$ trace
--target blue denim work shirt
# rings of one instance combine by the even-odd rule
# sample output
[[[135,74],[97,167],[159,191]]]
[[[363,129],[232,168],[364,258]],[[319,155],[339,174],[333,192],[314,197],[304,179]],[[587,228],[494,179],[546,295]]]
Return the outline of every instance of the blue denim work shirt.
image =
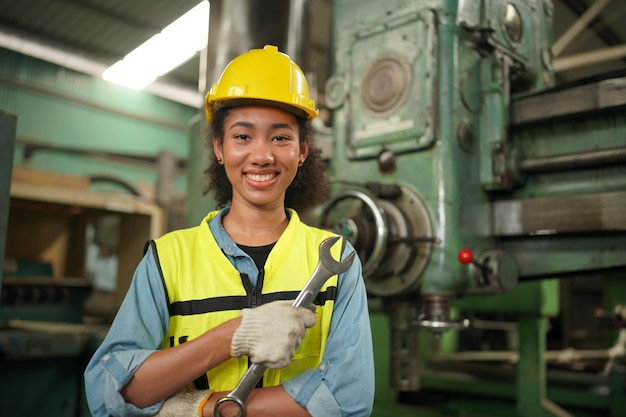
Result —
[[[333,312],[329,335],[321,363],[316,369],[307,371],[282,384],[285,390],[314,417],[371,416],[374,394],[374,372],[373,351],[366,292],[362,277],[361,264],[357,258],[348,270],[338,277],[338,293]],[[148,251],[137,266],[129,289],[107,335],[91,359],[84,373],[87,399],[93,417],[123,416],[149,416],[155,414],[161,409],[163,401],[142,409],[126,403],[120,392],[147,357],[159,349],[166,334],[169,321],[169,316],[163,285],[153,255]],[[236,245],[224,229],[221,220],[229,208],[225,208],[208,224],[219,246],[238,271],[248,274],[254,285],[258,272],[254,261]],[[354,249],[347,241],[342,260]]]

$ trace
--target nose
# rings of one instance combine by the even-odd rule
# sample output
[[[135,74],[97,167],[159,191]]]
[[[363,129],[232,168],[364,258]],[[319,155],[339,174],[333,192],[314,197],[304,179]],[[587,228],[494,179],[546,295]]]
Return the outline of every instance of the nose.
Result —
[[[268,165],[274,163],[274,157],[271,146],[271,140],[255,140],[251,150],[249,158],[252,163],[259,165]]]

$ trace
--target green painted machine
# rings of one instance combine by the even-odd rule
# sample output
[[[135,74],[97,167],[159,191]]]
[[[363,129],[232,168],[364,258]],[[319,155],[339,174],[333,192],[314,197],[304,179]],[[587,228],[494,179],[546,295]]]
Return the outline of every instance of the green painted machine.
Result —
[[[376,359],[377,389],[374,416],[426,416],[626,416],[626,187],[626,77],[600,77],[572,85],[555,87],[551,51],[553,6],[551,0],[421,0],[335,0],[333,4],[333,72],[326,85],[325,104],[333,111],[332,130],[316,137],[328,160],[334,193],[317,214],[318,225],[338,231],[352,240],[364,264],[364,277],[369,293]]]

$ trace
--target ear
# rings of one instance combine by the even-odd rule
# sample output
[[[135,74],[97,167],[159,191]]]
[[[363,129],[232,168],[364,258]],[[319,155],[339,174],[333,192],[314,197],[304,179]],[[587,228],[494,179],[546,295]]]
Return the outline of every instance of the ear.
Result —
[[[304,160],[307,158],[309,150],[309,143],[307,142],[300,144],[300,152],[299,157],[300,155],[300,160]]]
[[[222,145],[217,137],[213,137],[213,150],[218,160],[223,160],[223,150]]]

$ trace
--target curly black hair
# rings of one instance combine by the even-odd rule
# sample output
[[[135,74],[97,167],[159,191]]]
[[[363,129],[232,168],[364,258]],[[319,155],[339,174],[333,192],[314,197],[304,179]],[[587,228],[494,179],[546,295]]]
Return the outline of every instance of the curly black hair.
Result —
[[[306,212],[325,200],[329,196],[330,186],[326,174],[326,166],[321,157],[321,150],[311,145],[314,129],[311,122],[303,117],[296,116],[298,124],[300,143],[309,143],[309,153],[302,166],[300,166],[293,181],[287,189],[285,199],[285,206],[293,209],[300,213]],[[227,177],[224,166],[218,163],[215,153],[211,152],[209,166],[204,172],[209,178],[208,186],[203,190],[203,195],[212,192],[218,209],[227,206],[232,199],[232,186]],[[207,136],[208,145],[212,149],[214,136],[222,143],[224,139],[224,122],[229,113],[231,108],[219,108],[214,112]]]

